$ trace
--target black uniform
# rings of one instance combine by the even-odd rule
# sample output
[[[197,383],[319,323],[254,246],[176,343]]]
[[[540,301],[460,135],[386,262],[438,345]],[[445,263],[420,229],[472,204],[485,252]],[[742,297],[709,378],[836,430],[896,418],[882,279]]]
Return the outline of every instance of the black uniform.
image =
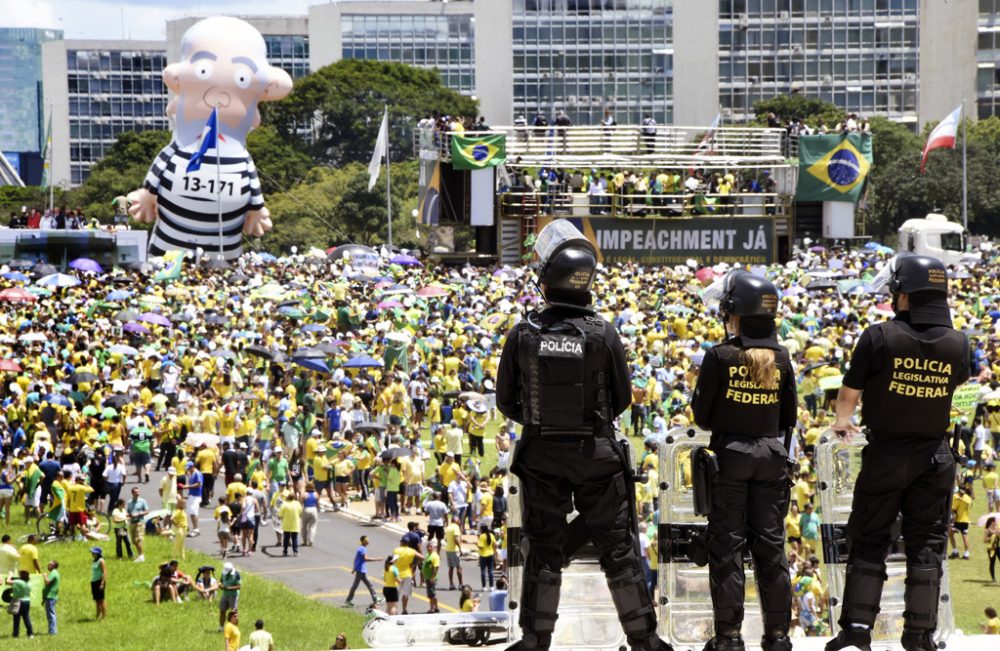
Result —
[[[784,548],[784,523],[789,501],[788,455],[779,432],[793,429],[797,416],[795,378],[788,353],[772,334],[760,339],[733,337],[709,350],[705,355],[692,401],[694,419],[697,425],[712,432],[711,447],[718,459],[719,472],[713,483],[712,504],[707,531],[711,590],[717,635],[738,635],[744,616],[744,585],[743,552],[747,544],[754,561],[766,631],[787,631],[791,615],[791,589]],[[751,378],[744,351],[749,348],[773,349],[779,378],[773,389],[763,387]]]
[[[936,627],[941,566],[946,548],[951,494],[955,476],[955,462],[947,441],[952,397],[955,388],[969,378],[969,354],[965,336],[948,326],[911,323],[906,311],[893,320],[870,327],[860,337],[843,385],[863,392],[862,423],[868,427],[868,440],[856,486],[847,530],[850,548],[840,624],[860,624],[871,628],[877,616],[886,567],[885,560],[893,539],[891,530],[900,512],[907,564],[905,628],[911,631],[933,631]]]
[[[516,447],[511,470],[522,480],[522,532],[527,541],[519,623],[527,636],[533,636],[540,648],[547,648],[557,615],[561,575],[569,528],[566,517],[575,508],[587,522],[587,534],[597,549],[624,630],[631,645],[649,644],[655,635],[655,610],[645,583],[635,529],[632,490],[625,475],[623,453],[614,437],[613,420],[630,405],[630,381],[623,346],[614,328],[587,308],[560,306],[529,316],[508,333],[497,376],[497,408],[505,415],[523,425],[523,435]]]

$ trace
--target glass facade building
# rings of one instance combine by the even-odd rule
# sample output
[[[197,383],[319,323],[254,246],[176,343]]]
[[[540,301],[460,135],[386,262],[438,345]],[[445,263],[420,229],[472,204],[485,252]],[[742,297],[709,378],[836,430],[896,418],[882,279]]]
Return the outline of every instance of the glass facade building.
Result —
[[[45,122],[45,111],[42,105],[42,43],[62,39],[62,31],[28,28],[0,28],[0,119],[0,151],[11,152],[41,152],[43,145]]]
[[[162,72],[167,63],[165,50],[136,50],[76,49],[71,47],[66,49],[69,110],[70,182],[75,187],[86,179],[93,164],[100,160],[122,132],[169,129],[169,121],[165,113],[167,102],[167,90],[162,81]]]
[[[977,29],[977,69],[976,86],[978,119],[983,119],[1000,114],[1000,0],[978,0],[979,10]]]
[[[465,95],[473,95],[475,91],[474,22],[471,14],[405,14],[346,13],[341,17],[342,58],[404,63],[418,67],[438,70],[445,85]]]
[[[513,0],[512,29],[514,114],[522,114],[529,120],[538,111],[550,121],[557,110],[563,109],[575,125],[594,125],[601,120],[607,108],[619,123],[637,123],[648,113],[660,124],[672,122],[673,90],[673,0]]]
[[[309,64],[309,39],[307,35],[300,35],[284,34],[280,35],[262,34],[266,45],[268,61],[271,65],[285,70],[294,80],[308,75],[310,71]]]
[[[789,93],[798,93],[832,102],[849,112],[865,115],[876,113],[898,120],[916,120],[919,100],[920,22],[920,0],[719,0],[719,100],[723,114],[735,121],[745,120],[755,101]]]

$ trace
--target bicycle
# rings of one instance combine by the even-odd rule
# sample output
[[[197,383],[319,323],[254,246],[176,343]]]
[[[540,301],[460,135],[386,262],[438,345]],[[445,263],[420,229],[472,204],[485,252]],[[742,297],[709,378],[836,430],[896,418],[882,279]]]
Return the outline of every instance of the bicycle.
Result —
[[[36,521],[36,529],[40,544],[72,541],[75,533],[74,528],[70,526],[65,516],[65,511],[62,511],[55,519],[49,514],[41,514]],[[87,515],[86,534],[89,539],[93,533],[100,539],[107,539],[111,532],[111,524],[110,517],[105,513],[99,513],[93,509],[87,509]]]

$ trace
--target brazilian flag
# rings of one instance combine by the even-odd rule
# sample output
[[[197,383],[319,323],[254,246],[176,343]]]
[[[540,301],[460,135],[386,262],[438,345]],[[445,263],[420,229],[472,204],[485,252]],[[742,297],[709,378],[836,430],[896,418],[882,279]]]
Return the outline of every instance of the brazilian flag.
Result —
[[[453,168],[457,170],[475,170],[502,164],[506,160],[505,141],[505,135],[495,135],[472,137],[466,137],[458,135],[452,135],[451,147],[452,161]]]
[[[796,201],[826,201],[857,202],[870,169],[872,158],[872,140],[869,134],[851,134],[803,136],[799,138],[799,151],[800,165]]]

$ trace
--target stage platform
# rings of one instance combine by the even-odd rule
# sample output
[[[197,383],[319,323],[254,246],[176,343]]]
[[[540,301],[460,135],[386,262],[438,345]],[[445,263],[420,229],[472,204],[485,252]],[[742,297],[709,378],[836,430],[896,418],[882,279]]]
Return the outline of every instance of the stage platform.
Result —
[[[126,263],[140,263],[146,261],[148,231],[139,229],[96,230],[20,229],[0,228],[0,260],[21,259],[46,262],[64,268],[71,260],[82,257],[93,259],[106,268]]]

